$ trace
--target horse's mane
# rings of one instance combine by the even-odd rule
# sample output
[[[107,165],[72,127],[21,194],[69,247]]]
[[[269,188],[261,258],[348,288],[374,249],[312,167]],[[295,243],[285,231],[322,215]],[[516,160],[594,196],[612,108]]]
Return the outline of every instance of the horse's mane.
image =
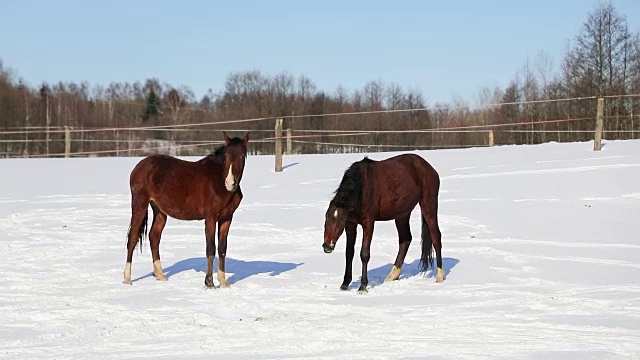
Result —
[[[211,154],[206,157],[211,158],[217,158],[224,157],[226,153],[227,145],[228,144],[222,144],[214,150]],[[233,137],[230,141],[228,145],[238,145],[242,143],[243,139],[237,137]],[[245,156],[246,158],[246,153]]]
[[[214,155],[212,156],[217,157],[224,156],[226,152],[226,145],[224,144],[213,150],[215,151],[211,154],[209,155]]]
[[[362,203],[363,185],[363,165],[374,162],[366,156],[363,160],[353,163],[345,172],[339,186],[334,192],[335,196],[331,202],[334,206],[347,209],[349,211],[358,211]]]

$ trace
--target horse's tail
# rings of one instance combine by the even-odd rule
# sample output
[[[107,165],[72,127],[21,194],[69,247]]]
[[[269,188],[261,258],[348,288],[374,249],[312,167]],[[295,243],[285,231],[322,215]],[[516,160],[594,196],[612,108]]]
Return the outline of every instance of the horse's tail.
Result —
[[[148,217],[148,211],[149,210],[145,209],[145,214],[141,224],[138,230],[137,231],[137,237],[136,246],[137,246],[141,249],[142,249],[141,242],[142,244],[144,238],[147,237]],[[128,244],[128,240],[130,237],[132,230],[136,231],[135,230],[131,228],[131,224],[130,223],[127,235],[127,243],[125,244]]]
[[[431,236],[430,232],[429,227],[423,214],[421,214],[422,221],[421,244],[421,249],[422,249],[420,261],[420,272],[424,272],[428,270],[430,266],[433,266],[433,248]]]

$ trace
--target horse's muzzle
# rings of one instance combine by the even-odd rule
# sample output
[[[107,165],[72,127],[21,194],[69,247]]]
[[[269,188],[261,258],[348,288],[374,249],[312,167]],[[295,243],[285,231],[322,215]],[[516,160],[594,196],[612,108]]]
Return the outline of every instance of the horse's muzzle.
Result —
[[[325,253],[331,253],[333,251],[335,247],[335,243],[323,243],[323,245],[322,246]]]

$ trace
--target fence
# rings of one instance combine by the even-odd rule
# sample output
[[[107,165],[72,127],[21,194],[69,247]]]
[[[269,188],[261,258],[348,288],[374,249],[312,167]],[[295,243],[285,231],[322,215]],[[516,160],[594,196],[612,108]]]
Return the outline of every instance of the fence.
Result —
[[[173,155],[199,155],[211,152],[212,148],[222,143],[221,130],[243,133],[251,132],[252,154],[283,154],[285,147],[287,153],[318,153],[392,151],[421,149],[478,147],[500,144],[529,143],[553,141],[574,141],[594,139],[594,150],[599,150],[602,136],[636,138],[640,132],[632,107],[629,114],[621,116],[610,111],[605,115],[605,97],[578,98],[489,104],[481,105],[475,113],[466,107],[446,107],[386,110],[255,118],[190,124],[130,127],[73,128],[69,127],[25,127],[0,129],[0,157],[134,156],[154,153],[167,153]],[[558,102],[573,102],[574,113],[553,111]],[[619,126],[609,130],[608,122],[631,124],[624,129]],[[542,118],[529,114],[550,114],[563,116]],[[617,99],[631,97],[630,96],[609,97],[614,104]],[[243,128],[233,128],[239,124],[249,125]],[[282,143],[286,137],[286,148]]]

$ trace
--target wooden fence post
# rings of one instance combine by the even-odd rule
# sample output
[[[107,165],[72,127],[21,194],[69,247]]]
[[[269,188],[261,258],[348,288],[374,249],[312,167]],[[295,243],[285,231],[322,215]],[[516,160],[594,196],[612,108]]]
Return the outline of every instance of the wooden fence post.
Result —
[[[489,147],[494,146],[494,134],[493,130],[489,130],[488,137],[489,135]]]
[[[287,149],[286,153],[289,155],[293,154],[292,153],[292,132],[291,128],[287,128],[286,134],[287,142]]]
[[[69,126],[65,126],[65,158],[67,158],[70,156],[71,146],[71,131],[70,133],[71,128]]]
[[[604,97],[599,97],[597,100],[596,124],[595,128],[594,141],[594,151],[601,151],[601,144],[603,128],[603,121],[604,101]]]
[[[282,158],[283,154],[282,155],[283,150],[282,143],[282,130],[283,118],[278,118],[280,119],[276,119],[275,130],[275,171],[280,173],[283,169],[283,162]]]

